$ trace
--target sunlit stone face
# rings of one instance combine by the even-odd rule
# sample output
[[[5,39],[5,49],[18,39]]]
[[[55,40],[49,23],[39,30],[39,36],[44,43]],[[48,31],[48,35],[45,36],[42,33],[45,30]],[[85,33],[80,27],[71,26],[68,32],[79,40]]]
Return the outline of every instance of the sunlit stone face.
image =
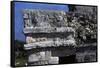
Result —
[[[28,20],[29,21],[25,21],[25,26],[26,28],[30,26],[27,25],[30,25],[34,27],[59,27],[67,25],[65,23],[65,21],[68,19],[65,17],[66,13],[62,11],[57,11],[49,10],[51,11],[47,10],[24,10],[24,17],[23,15],[24,19]],[[67,19],[64,19],[65,18]],[[31,23],[28,23],[29,22]]]

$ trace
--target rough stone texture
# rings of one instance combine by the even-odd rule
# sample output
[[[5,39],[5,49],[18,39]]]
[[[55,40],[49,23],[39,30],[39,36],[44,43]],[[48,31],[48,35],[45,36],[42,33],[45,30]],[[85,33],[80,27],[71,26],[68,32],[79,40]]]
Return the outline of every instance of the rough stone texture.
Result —
[[[97,29],[97,25],[98,27],[97,22],[97,7],[95,6],[77,6],[73,5],[73,8],[74,10],[69,11],[72,12],[67,14],[68,19],[67,19],[70,24],[69,26],[73,27],[74,29],[75,27],[76,34],[75,32],[75,37],[76,43],[78,46],[78,48],[76,50],[76,56],[77,62],[96,62],[97,60],[97,31],[98,33]],[[78,49],[80,50],[77,50]]]
[[[39,60],[39,56],[36,56],[37,53],[30,54],[29,57],[29,63],[32,63],[33,61],[33,65],[37,65],[50,64],[57,64],[59,63],[59,59],[58,56],[61,56],[61,52],[60,54],[58,54],[59,50],[58,50],[53,53],[52,50],[51,46],[52,47],[67,46],[75,46],[75,41],[73,37],[74,37],[75,30],[71,27],[67,27],[67,23],[66,25],[67,22],[66,13],[62,11],[55,11],[39,10],[24,10],[24,24],[25,22],[24,33],[26,34],[30,33],[32,34],[31,36],[27,36],[26,39],[27,44],[24,45],[25,50],[32,50],[34,48],[45,48],[50,47],[51,49],[51,50],[47,51],[49,50],[47,50],[43,52],[45,54],[41,54],[41,51],[39,52],[40,56],[41,56],[45,56]],[[34,38],[35,34],[35,33],[46,33],[50,34],[49,37],[44,34],[41,38],[39,34],[39,36]],[[60,34],[58,33],[62,33],[64,34],[67,33],[65,38],[65,35],[62,35],[62,38],[60,38],[60,36],[53,38],[53,36],[55,33],[56,36]],[[65,55],[69,53],[66,53],[66,49],[63,50],[64,54]],[[37,59],[37,61],[36,61],[33,59]],[[54,54],[56,55],[52,55],[52,52],[53,54],[56,53]],[[56,57],[52,57],[52,56],[56,56]],[[70,50],[69,50],[69,51],[73,52]],[[33,58],[30,57],[32,56]],[[52,34],[53,32],[54,34]],[[43,60],[44,57],[44,61]],[[33,60],[31,60],[32,58]]]
[[[67,19],[65,19],[65,17],[66,13],[62,11],[55,11],[41,10],[24,10],[24,17],[23,15],[25,22],[25,28],[26,28],[30,27],[28,28],[33,27],[57,27],[66,26],[66,24],[65,24]],[[26,22],[26,20],[27,20],[27,21]]]
[[[95,51],[91,51],[91,52],[86,51],[84,52],[81,53],[81,52],[76,53],[76,56],[77,62],[93,62],[97,61],[96,56],[96,52]]]
[[[26,28],[23,30],[25,34],[26,33],[49,33],[62,32],[70,32],[74,33],[75,31],[73,28],[69,27],[35,27],[31,28]]]
[[[76,44],[80,46],[81,44],[97,42],[97,7],[93,6],[80,6],[70,5],[72,6],[70,12],[65,14],[67,14],[67,19],[68,23],[71,23],[68,25],[74,28],[76,33],[75,32],[75,36]]]
[[[74,38],[64,39],[57,38],[53,39],[50,39],[42,41],[36,41],[38,42],[33,41],[32,43],[25,44],[24,46],[26,50],[29,50],[33,48],[42,48],[49,47],[53,47],[66,46],[75,46],[75,42]],[[29,42],[28,39],[27,42]],[[31,39],[30,43],[32,41]],[[29,38],[29,40],[30,40],[30,39]]]
[[[24,26],[23,32],[26,36],[26,43],[24,43],[18,44],[18,41],[15,48],[16,52],[16,57],[17,57],[16,61],[16,65],[36,65],[56,64],[70,63],[85,62],[93,62],[97,61],[97,7],[93,6],[82,6],[70,5],[73,7],[69,7],[69,12],[57,11],[51,10],[53,11],[45,10],[41,10],[25,9],[23,12],[23,20],[25,25]],[[59,46],[55,45],[44,45],[46,42],[46,44],[50,43],[47,41],[52,41],[53,43],[61,44],[61,42],[65,43],[64,40],[65,38],[65,41],[69,41],[66,43],[68,43],[71,45],[65,45],[67,46],[61,45]],[[76,40],[74,41],[73,41],[76,45],[73,46],[71,43],[73,42],[68,40]],[[26,50],[25,48],[29,48],[28,47],[30,48]],[[58,47],[53,47],[53,46],[57,46]],[[39,48],[37,47],[38,45],[39,47]],[[29,57],[26,56],[28,55]],[[26,59],[29,58],[31,59]],[[38,56],[37,54],[38,52]],[[28,61],[30,62],[27,62]]]
[[[27,44],[24,45],[25,50],[30,50],[38,48],[46,48],[50,47],[49,50],[44,49],[44,53],[42,55],[40,50],[39,54],[44,57],[36,62],[33,61],[33,65],[37,65],[52,64],[58,64],[59,62],[58,56],[59,57],[72,55],[76,55],[75,59],[76,57],[77,62],[87,62],[96,61],[96,51],[94,50],[89,50],[92,52],[88,52],[88,50],[85,50],[84,47],[92,46],[96,47],[98,45],[94,43],[97,43],[97,17],[96,8],[92,7],[79,6],[75,6],[75,10],[70,12],[57,11],[39,10],[24,10],[23,16],[24,18],[24,24],[25,22],[24,28],[23,30],[27,37],[26,40]],[[73,46],[80,49],[82,46],[82,49],[85,51],[81,52],[79,51],[74,48],[70,47],[72,46]],[[63,46],[63,48],[61,49],[58,47],[62,46]],[[40,61],[44,58],[46,60],[44,61]],[[57,49],[51,49],[54,48],[57,47],[59,48]],[[69,47],[70,48],[65,48],[64,50],[64,46],[65,47]],[[32,53],[34,54],[33,56],[37,53]],[[39,58],[37,57],[39,56],[35,57],[33,58]],[[31,56],[30,54],[29,56]],[[61,34],[62,33],[64,34]]]
[[[59,58],[57,57],[50,57],[50,59],[48,63],[51,64],[58,64],[59,62]]]

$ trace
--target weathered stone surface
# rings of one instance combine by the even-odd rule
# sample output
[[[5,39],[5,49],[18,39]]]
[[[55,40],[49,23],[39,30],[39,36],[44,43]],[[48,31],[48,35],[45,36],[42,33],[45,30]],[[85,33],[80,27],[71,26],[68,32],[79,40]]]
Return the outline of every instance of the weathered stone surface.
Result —
[[[29,55],[29,60],[28,58],[29,62],[34,62],[38,61],[49,60],[47,58],[51,57],[52,56],[48,54],[50,53],[46,54],[46,52],[41,52],[43,51],[39,52]],[[49,56],[49,57],[48,57],[48,56]]]
[[[75,29],[75,36],[76,44],[80,46],[81,44],[94,43],[96,42],[97,44],[97,7],[93,6],[79,6],[75,5],[77,6],[73,5],[70,5],[71,8],[69,12],[66,13],[67,17],[67,23],[69,23],[69,27],[70,26]]]
[[[91,52],[86,51],[84,52],[80,52],[76,53],[76,56],[77,62],[93,62],[97,61],[96,56],[97,56],[95,51],[89,51]]]
[[[50,57],[50,59],[48,63],[51,64],[59,64],[59,58],[57,57]]]
[[[73,32],[74,34],[75,30],[71,27],[35,27],[33,28],[26,28],[23,30],[25,34],[26,33],[48,33],[61,32]]]
[[[33,63],[35,65],[47,64],[52,63],[57,63],[59,62],[55,59],[52,60],[51,53],[50,51],[42,51],[40,52],[34,53],[29,55],[28,60],[29,63]],[[56,62],[53,62],[54,61]]]
[[[27,27],[61,27],[61,26],[66,26],[65,22],[66,22],[66,19],[64,19],[65,17],[64,16],[65,16],[65,12],[62,11],[52,11],[52,10],[51,11],[48,11],[48,10],[24,10],[24,16],[23,17],[24,17],[24,20],[28,19],[27,20],[31,20],[29,24],[27,21],[25,22],[25,28],[27,28]],[[26,16],[28,16],[26,17]],[[29,17],[27,18],[27,17]],[[32,25],[30,26],[30,25]]]
[[[46,41],[38,42],[27,44],[24,45],[24,47],[27,51],[28,50],[35,48],[42,48],[49,47],[53,47],[66,46],[75,46],[75,40],[60,40],[56,41],[58,40],[54,41],[53,40],[51,41]]]

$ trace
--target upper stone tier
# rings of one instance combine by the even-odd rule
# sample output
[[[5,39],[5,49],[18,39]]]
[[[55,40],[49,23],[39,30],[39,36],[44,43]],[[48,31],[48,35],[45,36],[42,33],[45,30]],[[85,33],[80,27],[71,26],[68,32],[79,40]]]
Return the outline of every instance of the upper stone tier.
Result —
[[[23,29],[24,33],[42,33],[40,32],[44,33],[59,32],[74,32],[74,29],[70,28],[72,27],[67,27],[67,22],[66,13],[64,11],[60,11],[48,10],[35,10],[27,9],[29,10],[25,9],[23,12],[24,24],[24,31]]]

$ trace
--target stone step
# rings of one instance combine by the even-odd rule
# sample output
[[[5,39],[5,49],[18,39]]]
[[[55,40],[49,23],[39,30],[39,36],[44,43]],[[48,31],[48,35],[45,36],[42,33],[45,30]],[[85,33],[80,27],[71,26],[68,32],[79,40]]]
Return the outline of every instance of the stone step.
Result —
[[[25,50],[29,50],[35,48],[42,48],[49,47],[53,47],[66,46],[75,46],[75,41],[73,40],[67,40],[65,41],[44,41],[38,42],[27,44],[24,45]]]

